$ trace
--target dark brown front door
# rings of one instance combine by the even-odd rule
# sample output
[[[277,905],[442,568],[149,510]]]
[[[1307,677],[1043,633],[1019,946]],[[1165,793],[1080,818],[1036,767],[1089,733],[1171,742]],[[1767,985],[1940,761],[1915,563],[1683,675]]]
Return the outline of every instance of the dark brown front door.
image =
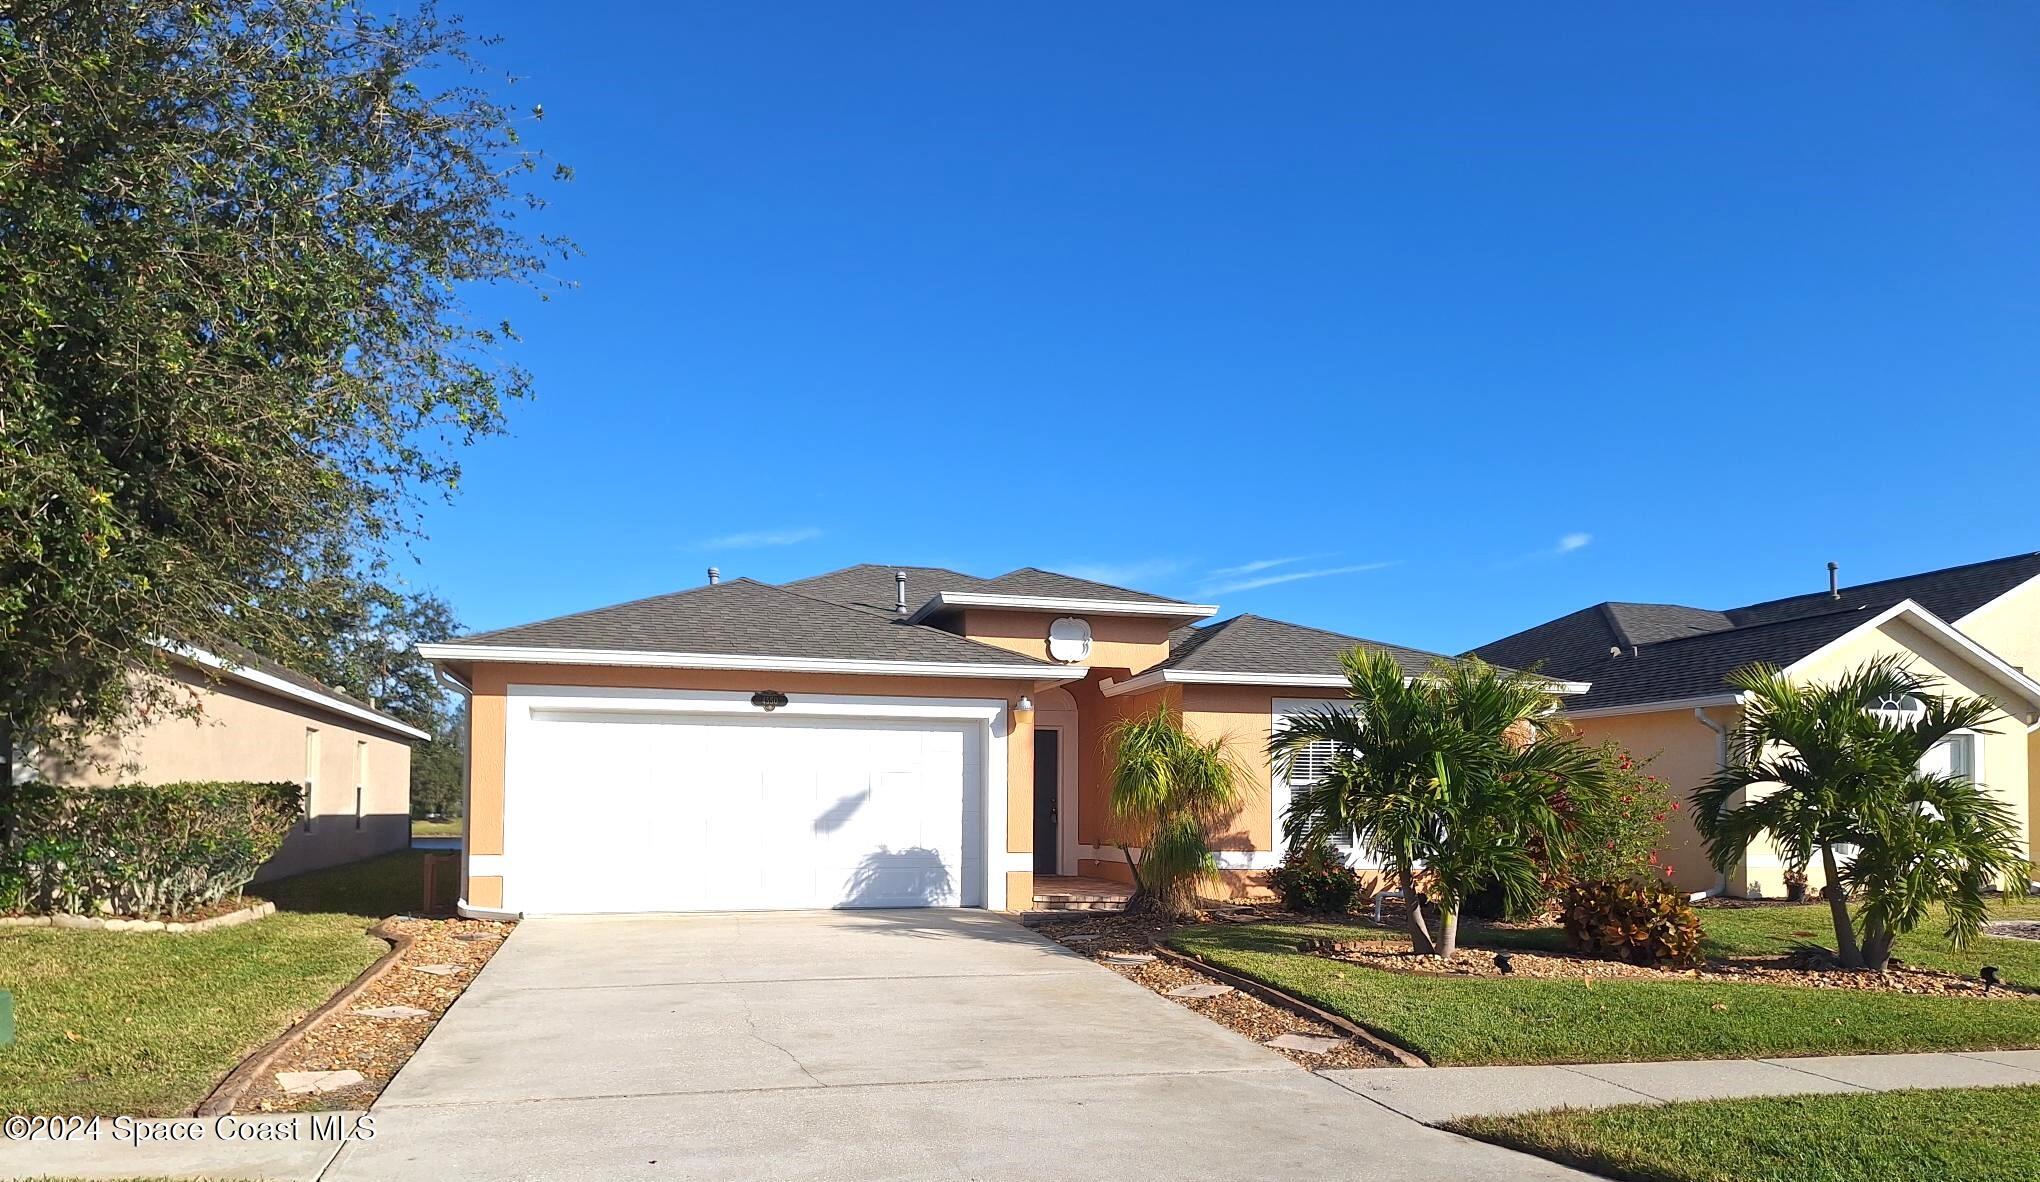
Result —
[[[1061,732],[1056,729],[1037,728],[1034,732],[1033,814],[1034,818],[1034,873],[1038,875],[1058,874],[1060,751]]]

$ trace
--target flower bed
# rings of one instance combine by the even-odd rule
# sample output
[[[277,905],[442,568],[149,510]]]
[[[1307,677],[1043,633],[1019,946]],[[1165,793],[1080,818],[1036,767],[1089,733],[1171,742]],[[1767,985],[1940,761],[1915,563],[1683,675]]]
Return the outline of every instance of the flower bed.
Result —
[[[177,934],[194,934],[254,921],[276,913],[275,905],[267,900],[250,903],[237,900],[230,905],[215,905],[169,920],[111,916],[95,916],[68,914],[0,916],[0,927],[39,927],[116,932]]]

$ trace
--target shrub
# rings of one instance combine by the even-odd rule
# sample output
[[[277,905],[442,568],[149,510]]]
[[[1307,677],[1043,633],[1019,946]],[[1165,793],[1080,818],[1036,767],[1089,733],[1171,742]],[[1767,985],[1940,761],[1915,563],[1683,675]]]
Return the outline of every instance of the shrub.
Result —
[[[1613,740],[1597,748],[1604,774],[1598,787],[1585,782],[1564,788],[1557,808],[1563,820],[1564,839],[1547,853],[1546,877],[1555,890],[1570,882],[1613,882],[1634,879],[1668,879],[1672,872],[1657,853],[1667,843],[1670,815],[1680,809],[1664,781],[1647,773],[1649,759],[1639,761]]]
[[[0,867],[0,888],[12,887],[17,907],[34,911],[155,917],[185,913],[237,893],[282,845],[300,814],[301,786],[294,783],[189,782],[104,788],[72,788],[30,783],[18,787],[16,844]]]
[[[1560,893],[1561,919],[1570,949],[1589,955],[1639,964],[1691,965],[1698,962],[1702,933],[1698,917],[1687,898],[1659,880],[1633,878],[1612,881],[1600,880],[1573,882]]]
[[[1318,846],[1306,846],[1290,850],[1280,865],[1269,873],[1269,885],[1277,892],[1286,908],[1296,912],[1342,914],[1350,910],[1363,887],[1359,876],[1347,866],[1338,851]]]

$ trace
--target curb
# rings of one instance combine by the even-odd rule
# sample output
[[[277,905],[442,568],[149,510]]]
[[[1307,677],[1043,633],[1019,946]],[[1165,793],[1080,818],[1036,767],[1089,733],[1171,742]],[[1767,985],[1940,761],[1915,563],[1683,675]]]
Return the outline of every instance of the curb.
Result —
[[[1155,941],[1151,945],[1153,951],[1164,959],[1211,976],[1280,1008],[1324,1023],[1366,1044],[1396,1061],[1401,1067],[1430,1068],[1432,1064],[1404,1047],[1339,1015],[1328,1012],[1256,979],[1213,965],[1204,959],[1180,952]]]
[[[329,1016],[348,1004],[361,992],[395,966],[415,938],[389,928],[391,919],[384,919],[366,932],[389,943],[390,949],[323,1003],[287,1030],[241,1061],[197,1107],[192,1114],[197,1117],[213,1117],[228,1114],[275,1060]]]

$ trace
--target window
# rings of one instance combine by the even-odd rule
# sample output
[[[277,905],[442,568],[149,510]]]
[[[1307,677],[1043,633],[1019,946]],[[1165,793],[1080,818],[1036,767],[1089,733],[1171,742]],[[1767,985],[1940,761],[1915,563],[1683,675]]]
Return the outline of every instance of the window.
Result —
[[[357,740],[356,747],[354,805],[354,829],[362,830],[364,818],[365,786],[368,775],[368,754],[366,741]]]
[[[302,830],[308,834],[312,832],[315,812],[315,796],[320,758],[320,736],[317,728],[306,728],[304,788],[302,804]]]
[[[1921,769],[1926,772],[1961,777],[1975,783],[1981,783],[1978,757],[1979,735],[1965,732],[1951,735],[1934,746],[1921,761]]]

